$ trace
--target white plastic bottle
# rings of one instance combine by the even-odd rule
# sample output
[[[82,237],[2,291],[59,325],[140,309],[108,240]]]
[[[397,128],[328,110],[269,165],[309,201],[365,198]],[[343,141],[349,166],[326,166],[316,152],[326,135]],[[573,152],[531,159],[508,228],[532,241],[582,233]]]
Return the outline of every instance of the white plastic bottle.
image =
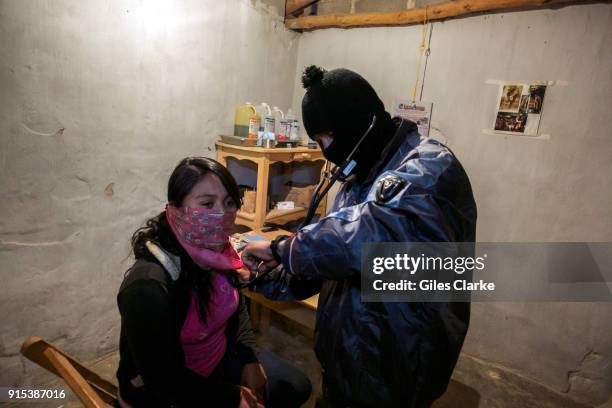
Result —
[[[273,109],[272,114],[275,120],[275,134],[277,142],[285,142],[287,138],[286,127],[287,129],[286,122],[283,111],[279,109],[276,105]]]
[[[292,139],[292,133],[294,125],[294,124],[297,120],[297,119],[293,112],[291,108],[289,108],[285,117],[286,125],[286,136],[289,141],[294,142],[296,141]]]
[[[265,133],[270,134],[275,132],[275,119],[273,115],[269,105],[263,101],[257,108],[258,112],[261,117],[261,130]]]
[[[289,141],[297,145],[299,141],[299,133],[300,125],[299,121],[289,109],[287,116],[288,124],[288,133],[287,133]]]

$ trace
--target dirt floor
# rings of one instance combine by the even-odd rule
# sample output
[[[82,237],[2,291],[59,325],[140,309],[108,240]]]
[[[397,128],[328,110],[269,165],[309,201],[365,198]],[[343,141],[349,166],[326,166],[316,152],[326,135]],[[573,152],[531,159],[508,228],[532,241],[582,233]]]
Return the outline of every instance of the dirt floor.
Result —
[[[434,408],[473,408],[477,407],[496,408],[566,408],[586,408],[591,406],[576,403],[563,395],[506,370],[462,353],[446,394],[434,404]],[[291,361],[302,369],[309,377],[313,385],[313,393],[305,407],[314,407],[315,401],[321,390],[320,368],[312,349],[312,339],[304,333],[304,329],[298,327],[283,317],[272,313],[270,325],[262,332],[257,333],[257,340],[260,347],[270,350]],[[92,369],[106,378],[113,379],[118,363],[118,351],[89,363]],[[66,408],[81,407],[77,399],[62,403],[45,403],[1,404],[5,407],[25,407]],[[64,386],[59,380],[50,385]]]

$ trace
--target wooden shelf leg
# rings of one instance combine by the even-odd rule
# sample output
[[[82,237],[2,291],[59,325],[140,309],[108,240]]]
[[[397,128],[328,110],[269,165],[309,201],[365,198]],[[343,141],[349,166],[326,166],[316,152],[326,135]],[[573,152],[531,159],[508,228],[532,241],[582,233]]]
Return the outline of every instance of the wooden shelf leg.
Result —
[[[263,226],[267,210],[267,204],[269,168],[270,164],[268,157],[263,157],[258,160],[257,177],[256,205],[255,214],[255,228],[260,228]]]
[[[260,319],[261,305],[251,299],[250,306],[250,318],[252,327],[254,331],[259,331],[260,323]]]
[[[219,150],[217,152],[217,161],[225,167],[227,168],[227,157],[223,151]]]
[[[264,306],[261,306],[259,320],[260,318],[259,325],[259,331],[264,332],[265,332],[269,329],[270,325],[270,313],[271,313],[270,309]]]

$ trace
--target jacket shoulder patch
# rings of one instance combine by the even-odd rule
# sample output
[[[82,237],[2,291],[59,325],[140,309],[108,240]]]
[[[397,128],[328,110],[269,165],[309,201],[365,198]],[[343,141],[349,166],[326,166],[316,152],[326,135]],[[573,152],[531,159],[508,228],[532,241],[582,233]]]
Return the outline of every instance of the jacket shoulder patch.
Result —
[[[406,184],[406,180],[400,177],[393,175],[387,175],[379,180],[377,184],[376,193],[376,202],[380,204],[384,203],[388,201],[396,195]]]

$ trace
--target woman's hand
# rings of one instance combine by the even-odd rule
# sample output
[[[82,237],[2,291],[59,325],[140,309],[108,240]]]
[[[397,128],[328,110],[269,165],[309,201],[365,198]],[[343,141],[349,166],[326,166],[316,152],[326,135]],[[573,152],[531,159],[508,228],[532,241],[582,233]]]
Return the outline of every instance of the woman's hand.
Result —
[[[260,401],[264,401],[267,383],[267,378],[264,370],[262,365],[258,363],[251,363],[245,365],[242,370],[241,379],[241,384],[251,389],[255,395]]]
[[[252,390],[246,387],[242,386],[240,388],[240,399],[239,408],[265,408],[263,404],[259,402],[257,398],[254,394]]]
[[[240,268],[235,270],[235,271],[239,280],[244,282],[250,280],[252,275],[251,271],[248,269],[244,267]]]
[[[246,267],[253,272],[258,273],[266,272],[275,268],[280,264],[273,257],[270,247],[271,241],[254,241],[247,244],[241,254],[241,259]]]

